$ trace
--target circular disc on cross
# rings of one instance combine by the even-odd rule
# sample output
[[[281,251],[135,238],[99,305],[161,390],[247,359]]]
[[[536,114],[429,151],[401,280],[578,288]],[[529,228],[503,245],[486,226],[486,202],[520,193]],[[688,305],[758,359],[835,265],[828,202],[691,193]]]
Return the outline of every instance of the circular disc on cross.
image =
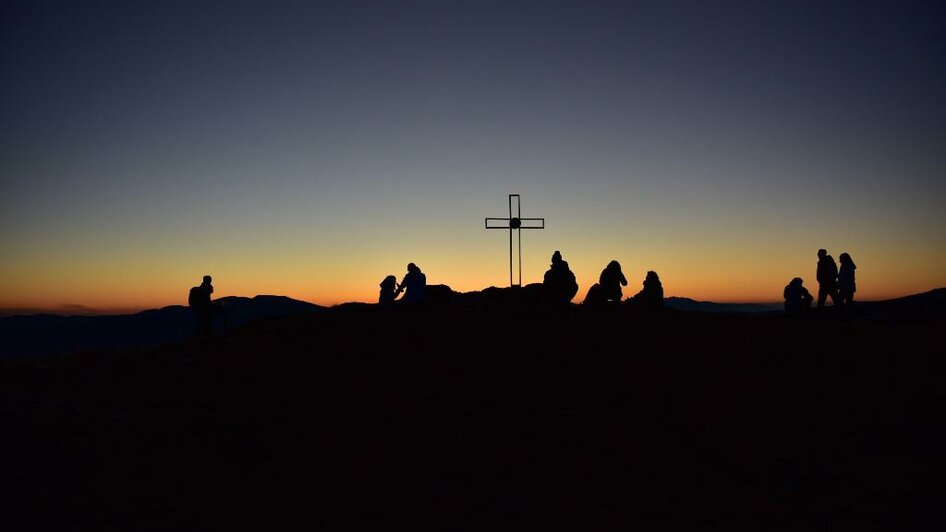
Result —
[[[510,228],[515,229],[517,229],[521,227],[521,220],[517,217],[512,217],[509,222]]]

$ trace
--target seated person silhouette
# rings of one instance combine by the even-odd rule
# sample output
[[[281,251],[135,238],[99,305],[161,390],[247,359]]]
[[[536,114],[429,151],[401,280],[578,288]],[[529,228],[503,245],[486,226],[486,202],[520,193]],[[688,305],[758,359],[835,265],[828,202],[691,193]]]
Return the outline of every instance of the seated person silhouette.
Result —
[[[556,250],[552,256],[550,269],[545,273],[543,283],[547,299],[554,304],[568,304],[574,297],[577,293],[578,287],[574,273],[570,270],[567,262],[562,259],[560,252]]]
[[[783,295],[785,300],[784,305],[785,311],[787,315],[798,315],[807,312],[810,308],[814,298],[803,285],[803,280],[797,276],[784,288]]]
[[[599,306],[609,304],[607,303],[617,304],[621,302],[622,294],[621,286],[627,286],[627,281],[623,274],[619,262],[612,260],[599,276],[599,282],[591,286],[584,300],[583,304],[591,306]]]
[[[206,274],[203,278],[202,284],[191,288],[189,293],[188,302],[189,306],[194,310],[198,321],[197,336],[209,336],[212,334],[213,322],[213,304],[211,300],[211,295],[214,290],[212,284],[212,277]]]
[[[621,286],[627,286],[628,283],[622,271],[618,261],[612,260],[602,272],[599,277],[599,283],[603,302],[620,303],[623,295]]]
[[[389,275],[380,283],[379,304],[386,305],[393,303],[395,301],[396,293],[396,286],[397,284],[395,275]]]
[[[401,301],[411,304],[421,304],[426,302],[426,277],[414,263],[409,263],[407,267],[407,272],[397,289],[395,293],[396,298],[402,291],[406,291]]]
[[[643,289],[633,296],[632,300],[635,305],[645,308],[662,308],[664,301],[664,294],[661,282],[655,271],[648,271],[643,282]]]

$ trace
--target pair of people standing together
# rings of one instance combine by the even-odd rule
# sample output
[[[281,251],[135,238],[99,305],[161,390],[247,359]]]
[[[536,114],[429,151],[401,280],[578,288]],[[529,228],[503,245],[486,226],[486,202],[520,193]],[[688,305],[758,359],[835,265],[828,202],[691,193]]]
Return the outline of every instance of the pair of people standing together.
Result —
[[[818,261],[816,274],[819,285],[817,308],[823,308],[829,296],[835,306],[850,306],[853,302],[854,294],[856,290],[855,275],[856,266],[848,253],[843,253],[839,256],[840,262],[840,270],[831,256],[827,254],[826,249],[818,249]]]

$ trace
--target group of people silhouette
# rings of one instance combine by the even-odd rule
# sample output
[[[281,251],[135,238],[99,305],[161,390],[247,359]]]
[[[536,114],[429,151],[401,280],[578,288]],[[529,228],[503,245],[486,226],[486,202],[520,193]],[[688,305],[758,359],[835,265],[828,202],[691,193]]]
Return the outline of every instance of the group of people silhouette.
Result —
[[[394,303],[398,296],[403,292],[405,296],[400,300],[410,304],[421,304],[426,303],[427,299],[426,288],[426,276],[415,263],[409,263],[407,266],[407,272],[400,283],[397,283],[395,275],[388,275],[380,284],[379,304],[388,305]]]
[[[848,308],[853,304],[856,289],[855,276],[856,266],[848,253],[839,255],[840,269],[825,249],[819,249],[816,277],[819,284],[817,307],[823,309],[829,296],[835,307]],[[394,304],[403,292],[402,301],[408,304],[422,304],[427,302],[426,276],[416,264],[408,263],[406,273],[399,284],[394,275],[387,275],[381,283],[378,303],[385,306]],[[575,276],[559,250],[552,254],[550,267],[544,276],[542,284],[546,301],[551,305],[568,306],[579,290]],[[622,303],[623,289],[628,283],[618,261],[612,260],[601,272],[598,282],[590,287],[584,300],[584,305],[602,307]],[[215,306],[211,298],[214,290],[211,275],[205,275],[201,284],[190,289],[188,303],[196,315],[198,336],[208,336],[212,334]],[[662,308],[664,300],[662,284],[656,272],[648,271],[643,282],[643,288],[626,301],[642,308]],[[783,290],[785,312],[790,315],[797,315],[809,310],[815,299],[803,285],[803,278],[795,277]]]
[[[627,286],[628,282],[618,261],[612,260],[604,269],[599,276],[599,282],[591,286],[584,300],[584,304],[591,306],[605,306],[609,304],[621,303],[623,296],[622,286]],[[562,260],[560,251],[555,251],[552,257],[552,263],[550,269],[546,272],[543,284],[549,297],[554,300],[566,304],[570,302],[579,289],[574,275],[569,269],[567,261]],[[643,289],[627,300],[632,303],[649,308],[659,308],[663,306],[663,290],[661,282],[655,271],[648,271],[643,284]]]
[[[413,262],[407,265],[407,272],[402,281],[398,284],[394,275],[387,275],[380,284],[379,305],[392,305],[403,291],[405,296],[400,301],[416,304],[426,302],[426,277]],[[544,274],[543,287],[546,301],[552,305],[568,305],[577,293],[579,288],[575,276],[562,256],[560,251],[556,250],[552,255],[550,269]],[[592,286],[585,299],[584,303],[591,306],[600,306],[622,302],[622,287],[628,284],[618,261],[612,260],[599,276],[599,282]],[[660,308],[663,304],[663,289],[659,278],[655,272],[649,271],[645,279],[643,289],[630,299],[634,303],[650,308]]]
[[[856,266],[849,254],[845,252],[839,256],[840,269],[830,254],[824,249],[819,249],[817,254],[818,258],[816,270],[816,278],[819,284],[817,303],[817,308],[821,309],[825,307],[826,301],[830,296],[833,306],[848,310],[853,303],[856,290],[855,275]],[[783,291],[785,301],[784,306],[786,313],[790,315],[797,315],[809,311],[814,298],[803,285],[803,281],[799,276],[790,281]]]

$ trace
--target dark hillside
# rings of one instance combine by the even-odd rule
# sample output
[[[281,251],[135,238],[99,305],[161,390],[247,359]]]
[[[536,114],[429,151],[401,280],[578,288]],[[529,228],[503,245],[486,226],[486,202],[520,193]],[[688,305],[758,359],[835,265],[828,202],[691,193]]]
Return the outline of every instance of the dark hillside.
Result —
[[[419,310],[350,304],[314,314],[258,321],[203,343],[195,341],[148,350],[111,350],[45,362],[7,361],[2,368],[3,453],[10,529],[64,526],[81,529],[202,529],[254,524],[351,529],[418,527],[458,530],[567,526],[572,528],[749,526],[755,529],[929,528],[940,500],[930,485],[946,474],[943,359],[930,345],[939,341],[943,318],[886,321],[822,319],[790,320],[780,316],[692,313],[670,310],[652,314],[626,307],[593,312],[578,307],[534,316],[528,298],[501,292],[478,296],[476,306],[451,302]]]

